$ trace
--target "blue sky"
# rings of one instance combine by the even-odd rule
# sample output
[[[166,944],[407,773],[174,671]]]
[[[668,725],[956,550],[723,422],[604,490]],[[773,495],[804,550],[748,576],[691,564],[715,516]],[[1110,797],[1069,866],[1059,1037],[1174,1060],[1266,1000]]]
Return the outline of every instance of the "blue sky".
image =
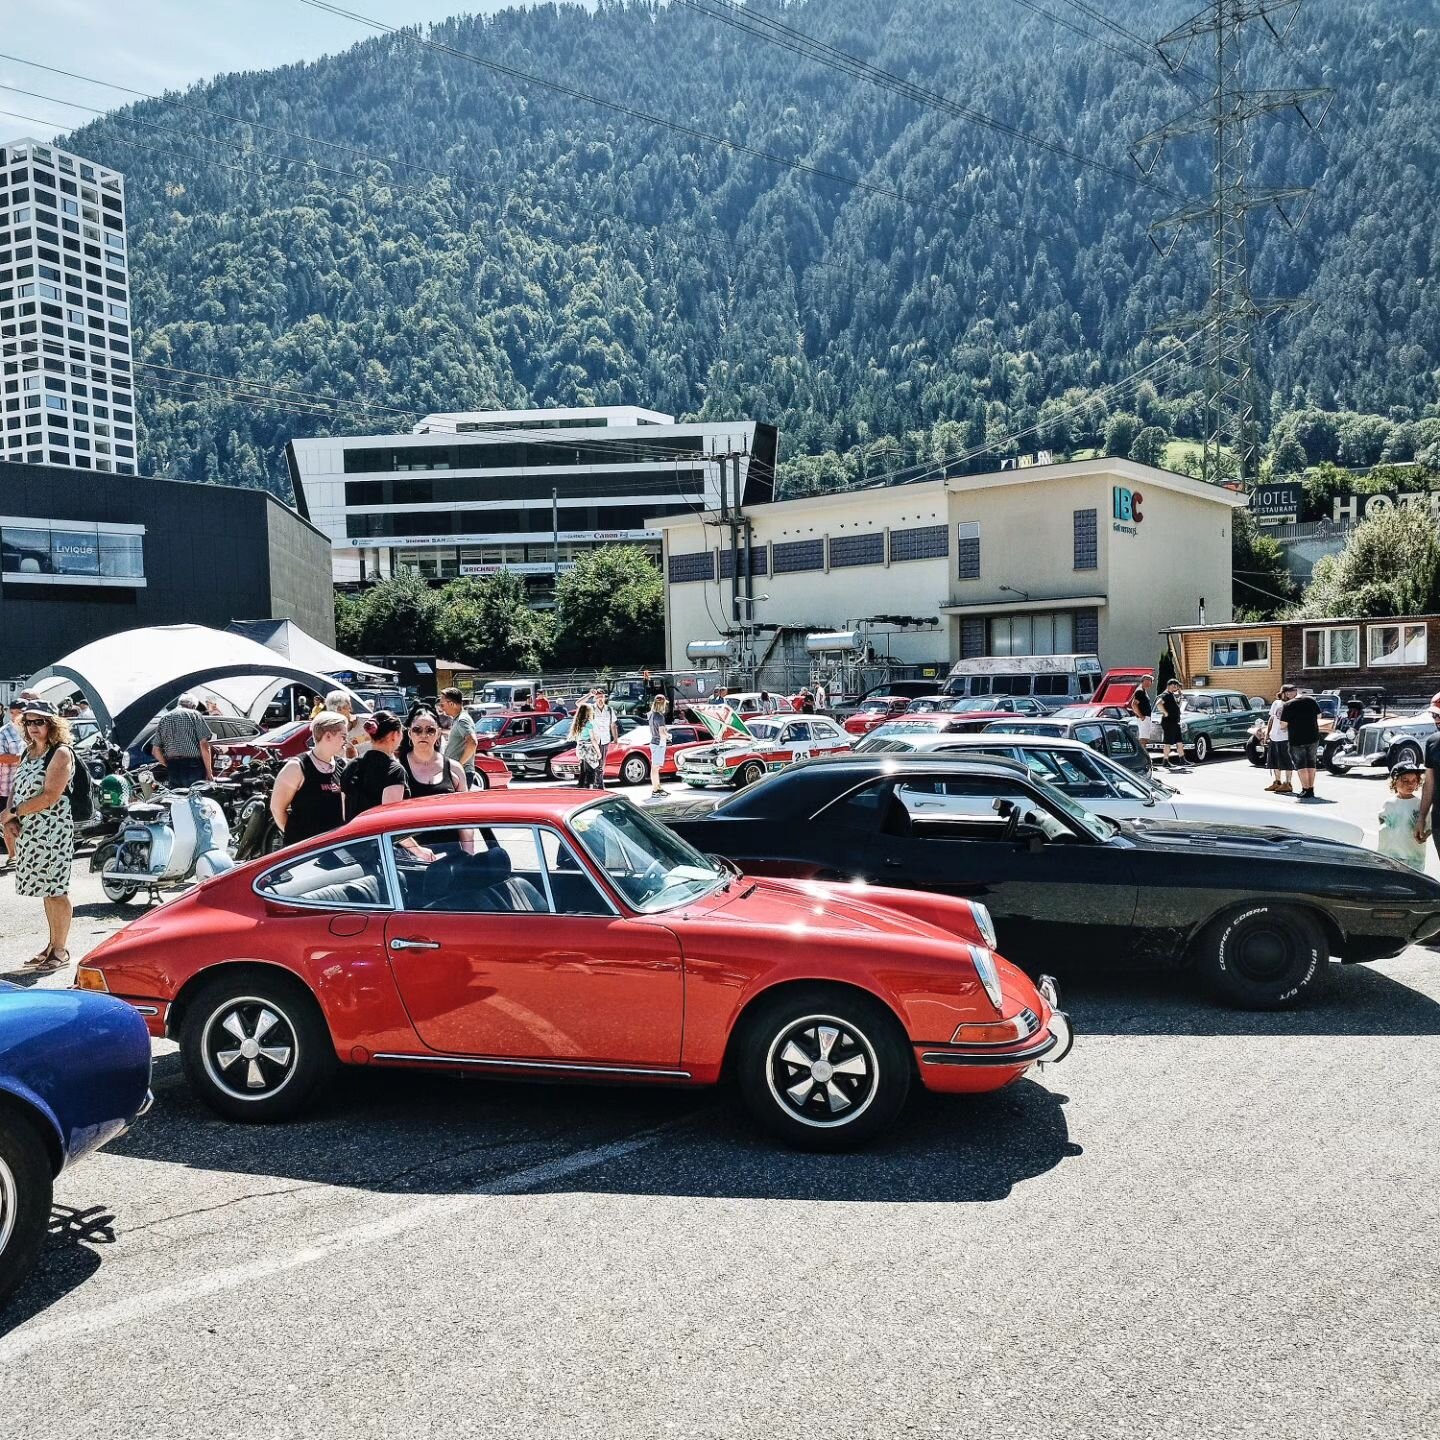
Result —
[[[0,52],[154,93],[184,86],[226,71],[268,68],[339,51],[376,33],[373,29],[289,0],[31,0],[0,0],[7,13],[0,35]],[[431,22],[459,13],[491,12],[515,4],[513,0],[345,0],[343,7],[393,25]],[[0,139],[36,133],[41,139],[88,122],[94,113],[0,89],[0,109],[43,118],[49,125],[0,114]],[[123,94],[51,75],[7,59],[0,59],[0,86],[12,86],[96,107],[113,108],[128,99]]]

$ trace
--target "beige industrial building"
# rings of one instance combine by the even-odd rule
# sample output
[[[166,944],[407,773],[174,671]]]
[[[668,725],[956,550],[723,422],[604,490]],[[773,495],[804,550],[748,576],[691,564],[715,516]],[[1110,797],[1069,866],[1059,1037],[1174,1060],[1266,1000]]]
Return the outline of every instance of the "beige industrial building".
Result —
[[[667,661],[677,669],[719,639],[752,664],[763,661],[777,633],[865,630],[876,651],[903,665],[944,666],[966,657],[1096,653],[1104,665],[1153,664],[1170,626],[1231,620],[1231,513],[1247,504],[1243,493],[1121,459],[1101,458],[792,499],[746,507],[737,518],[714,510],[661,516],[649,523],[662,532],[667,590]]]

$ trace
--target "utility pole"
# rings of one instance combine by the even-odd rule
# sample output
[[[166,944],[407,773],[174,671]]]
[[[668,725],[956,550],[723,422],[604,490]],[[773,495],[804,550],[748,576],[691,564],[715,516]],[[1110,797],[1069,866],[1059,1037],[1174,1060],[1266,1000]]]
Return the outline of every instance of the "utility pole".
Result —
[[[1155,42],[1158,53],[1172,73],[1188,69],[1187,58],[1197,43],[1209,48],[1213,62],[1210,94],[1195,107],[1136,141],[1130,153],[1144,173],[1150,174],[1170,140],[1208,134],[1212,148],[1210,194],[1151,224],[1150,239],[1162,256],[1169,256],[1188,226],[1205,225],[1210,231],[1210,290],[1203,310],[1156,327],[1163,332],[1208,332],[1205,433],[1203,475],[1212,482],[1222,479],[1222,449],[1227,440],[1238,458],[1240,481],[1251,486],[1258,473],[1255,391],[1255,337],[1259,324],[1268,316],[1305,307],[1309,302],[1295,297],[1257,296],[1252,292],[1247,228],[1250,212],[1271,207],[1292,230],[1306,215],[1314,192],[1302,186],[1252,187],[1247,180],[1250,121],[1292,107],[1307,127],[1317,129],[1327,114],[1331,92],[1322,87],[1248,90],[1244,87],[1242,43],[1247,25],[1262,24],[1275,44],[1281,45],[1295,23],[1302,0],[1208,0],[1203,9]],[[1305,107],[1322,104],[1313,122]]]

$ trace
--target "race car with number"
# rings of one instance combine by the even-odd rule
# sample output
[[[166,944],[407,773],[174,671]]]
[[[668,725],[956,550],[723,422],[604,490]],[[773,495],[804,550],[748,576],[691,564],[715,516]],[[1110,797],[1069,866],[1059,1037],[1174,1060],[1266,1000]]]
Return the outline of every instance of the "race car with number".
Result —
[[[848,751],[855,740],[827,716],[812,715],[793,718],[753,719],[745,722],[750,735],[737,735],[684,752],[677,761],[680,778],[693,787],[722,786],[741,788],[798,760]]]

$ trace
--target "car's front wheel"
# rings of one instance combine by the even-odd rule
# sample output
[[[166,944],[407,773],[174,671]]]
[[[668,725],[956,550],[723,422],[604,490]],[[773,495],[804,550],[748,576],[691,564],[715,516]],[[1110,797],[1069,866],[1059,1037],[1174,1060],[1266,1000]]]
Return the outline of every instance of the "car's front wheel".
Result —
[[[247,1122],[285,1120],[302,1110],[338,1065],[328,1028],[313,996],[296,980],[280,975],[250,971],[216,977],[188,1002],[179,1037],[184,1068],[191,1087],[213,1109],[227,1118]]]
[[[1195,763],[1202,764],[1208,761],[1213,755],[1213,743],[1208,735],[1202,733],[1196,736],[1193,747],[1193,752]]]
[[[0,1306],[17,1289],[33,1265],[44,1240],[50,1215],[53,1188],[50,1162],[42,1138],[28,1119],[11,1111],[0,1111]]]
[[[745,1103],[760,1124],[790,1145],[809,1150],[837,1151],[862,1145],[894,1121],[908,1097],[913,1065],[903,1031],[895,1017],[880,1002],[856,992],[828,986],[806,986],[763,1001],[746,1017],[737,1039],[736,1076]]]
[[[1417,742],[1406,742],[1401,744],[1394,746],[1387,757],[1386,768],[1391,771],[1396,764],[1402,763],[1417,765],[1423,765],[1424,759],[1422,748]]]
[[[1324,927],[1313,914],[1298,907],[1262,901],[1231,912],[1210,923],[1198,941],[1196,961],[1201,976],[1219,999],[1241,1008],[1261,1010],[1285,1009],[1316,990],[1322,979],[1330,956]]]
[[[1252,736],[1247,740],[1246,749],[1246,756],[1250,763],[1257,768],[1265,768],[1266,760],[1266,748],[1257,737]]]
[[[738,788],[743,788],[754,784],[764,777],[765,769],[762,763],[753,760],[740,768],[736,782]]]
[[[621,766],[621,779],[628,785],[637,786],[645,783],[649,775],[650,766],[648,760],[643,755],[633,754],[626,757]]]

